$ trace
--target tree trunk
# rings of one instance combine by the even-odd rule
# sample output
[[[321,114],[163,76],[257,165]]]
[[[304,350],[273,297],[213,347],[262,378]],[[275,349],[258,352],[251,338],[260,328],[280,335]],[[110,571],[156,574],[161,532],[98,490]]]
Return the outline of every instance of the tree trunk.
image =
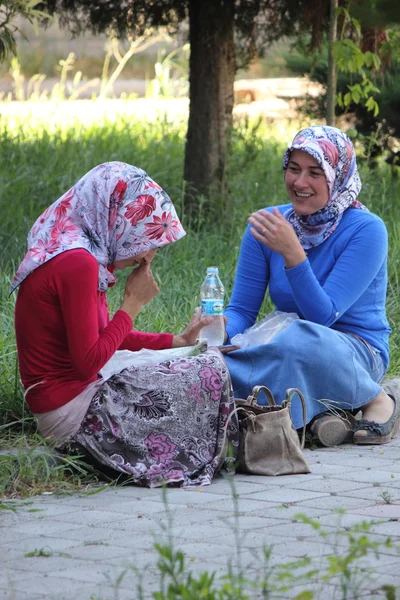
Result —
[[[191,51],[190,60],[190,107],[185,154],[184,179],[187,183],[186,192],[186,202],[193,207],[196,205],[195,195],[223,192],[226,157],[229,151],[233,104],[233,87],[235,72],[234,17],[234,2],[230,0],[189,0],[190,38]]]
[[[337,37],[337,19],[336,10],[338,6],[338,0],[330,0],[330,15],[328,39],[328,69],[327,92],[327,112],[326,117],[327,125],[331,126],[335,126],[336,122],[335,111],[337,82],[336,73],[336,66],[333,54],[333,45]]]

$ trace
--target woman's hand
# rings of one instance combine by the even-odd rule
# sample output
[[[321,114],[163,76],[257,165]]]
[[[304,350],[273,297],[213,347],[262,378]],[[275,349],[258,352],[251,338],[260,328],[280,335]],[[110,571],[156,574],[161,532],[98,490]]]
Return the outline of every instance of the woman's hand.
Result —
[[[174,336],[172,346],[173,348],[177,347],[190,346],[196,344],[200,333],[201,329],[212,322],[213,316],[201,316],[200,308],[196,308],[194,314],[189,323],[185,329],[181,334]],[[226,317],[224,317],[225,321],[226,323]]]
[[[290,224],[279,211],[276,207],[272,214],[264,209],[254,213],[249,217],[249,222],[252,227],[250,230],[251,234],[259,241],[274,251],[282,255],[285,260],[285,268],[291,268],[298,265],[306,259],[306,254],[299,241],[298,237]]]
[[[127,278],[126,283],[124,297],[120,309],[126,312],[134,320],[140,312],[144,305],[151,301],[159,292],[159,289],[151,271],[150,262],[142,261],[140,265],[131,272]]]

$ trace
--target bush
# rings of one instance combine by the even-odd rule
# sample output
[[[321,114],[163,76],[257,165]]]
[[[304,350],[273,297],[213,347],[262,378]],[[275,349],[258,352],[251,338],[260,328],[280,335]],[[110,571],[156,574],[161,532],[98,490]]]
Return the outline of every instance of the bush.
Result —
[[[353,104],[346,110],[336,107],[337,116],[347,115],[358,135],[357,136],[363,147],[364,153],[371,160],[370,165],[375,166],[377,157],[381,157],[390,164],[400,166],[400,158],[399,147],[393,138],[400,137],[400,75],[393,66],[383,74],[376,76],[376,85],[380,90],[380,94],[375,93],[371,94],[379,106],[379,113],[376,117],[362,105]],[[300,75],[308,75],[310,79],[323,85],[327,86],[328,61],[327,50],[325,46],[317,57],[308,55],[298,50],[284,56],[287,67]],[[316,98],[310,96],[299,106],[300,110],[309,116],[320,120],[324,118],[326,113],[326,93]],[[337,92],[343,95],[349,90],[347,86],[360,82],[360,76],[338,73]]]

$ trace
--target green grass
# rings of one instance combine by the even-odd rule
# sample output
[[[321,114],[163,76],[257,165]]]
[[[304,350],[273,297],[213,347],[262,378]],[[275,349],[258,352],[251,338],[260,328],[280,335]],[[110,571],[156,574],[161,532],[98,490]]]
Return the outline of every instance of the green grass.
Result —
[[[184,204],[182,179],[185,131],[184,125],[172,125],[166,118],[155,123],[139,122],[118,115],[115,120],[87,126],[78,123],[66,126],[53,121],[18,123],[0,119],[0,158],[2,166],[0,177],[0,314],[0,424],[27,416],[30,412],[24,406],[16,360],[15,339],[13,329],[14,296],[8,297],[9,282],[25,250],[26,236],[36,217],[86,172],[100,162],[111,160],[125,161],[145,169],[170,195],[187,231],[187,236],[182,240],[161,250],[152,264],[161,292],[141,313],[136,326],[144,330],[179,332],[185,325],[198,301],[198,293],[207,266],[217,263],[229,297],[233,282],[235,265],[241,239],[250,212],[261,207],[286,202],[281,167],[281,155],[299,125],[293,122],[286,127],[242,122],[236,125],[233,136],[233,150],[228,172],[230,198],[227,207],[219,208],[219,198],[211,199],[212,215],[207,219],[202,212],[196,223],[189,215]],[[361,165],[363,188],[361,199],[369,208],[382,216],[387,224],[390,237],[390,277],[388,303],[389,320],[394,329],[399,320],[399,284],[398,267],[400,255],[400,181],[391,177],[390,171],[383,168],[372,171]],[[391,372],[400,372],[400,335],[395,331],[391,338],[392,353]],[[118,308],[124,288],[122,274],[118,285],[109,294],[111,312]]]
[[[43,438],[36,434],[27,436],[22,434],[11,433],[9,428],[3,426],[3,432],[0,429],[0,437],[3,433],[3,445],[7,444],[7,452],[0,455],[0,498],[23,498],[45,493],[54,490],[58,493],[65,493],[84,489],[85,485],[92,485],[98,482],[97,477],[89,467],[81,461],[79,457],[60,456],[46,446]]]

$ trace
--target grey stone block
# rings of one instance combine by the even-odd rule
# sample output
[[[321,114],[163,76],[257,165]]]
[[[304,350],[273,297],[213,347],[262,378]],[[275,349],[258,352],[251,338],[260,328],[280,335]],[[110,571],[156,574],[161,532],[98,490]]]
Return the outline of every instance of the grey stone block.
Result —
[[[234,477],[234,483],[235,487],[239,485],[239,482],[246,484],[252,483],[257,484],[262,484],[265,488],[269,488],[272,486],[283,486],[288,485],[293,487],[295,483],[307,481],[307,482],[316,480],[321,476],[314,473],[308,474],[274,476],[260,476],[237,473]],[[249,491],[252,489],[249,485]]]
[[[317,502],[309,500],[299,502],[297,505],[300,511],[301,512],[309,507],[314,509],[317,504],[322,506],[324,509],[337,510],[343,509],[348,510],[355,507],[357,508],[368,507],[375,505],[376,501],[374,498],[365,499],[365,498],[346,496],[342,494],[338,496],[327,496]]]
[[[28,552],[32,551],[36,548],[42,548],[46,547],[58,552],[68,552],[69,548],[73,547],[77,543],[72,540],[64,538],[60,536],[51,537],[45,536],[41,536],[23,537],[15,539],[15,535],[13,539],[3,543],[2,547],[6,552],[11,551],[18,551],[23,555]]]
[[[13,589],[7,588],[9,589],[0,589],[0,600],[46,600],[49,598],[41,595],[32,594],[29,590],[25,592],[23,591],[18,591],[18,592]]]
[[[297,515],[302,514],[312,519],[316,519],[320,518],[324,515],[330,515],[330,509],[324,506],[318,507],[303,507],[298,503],[293,505],[289,505],[287,504],[272,508],[268,508],[267,510],[263,511],[266,517],[273,517],[277,523],[290,520],[291,521],[295,520]]]
[[[317,486],[315,491],[305,491],[294,488],[289,488],[288,486],[282,487],[275,487],[272,489],[250,495],[252,500],[259,500],[283,503],[294,503],[309,499],[317,499],[329,495],[323,492],[319,492]],[[243,495],[240,500],[244,503],[248,501],[249,497]]]
[[[361,488],[360,483],[352,481],[347,481],[342,478],[340,480],[335,474],[335,478],[321,478],[321,479],[309,482],[302,482],[292,486],[290,486],[300,490],[309,490],[315,492],[313,493],[325,492],[330,494],[332,492],[339,494],[343,491],[355,490]],[[364,486],[367,487],[367,484]]]
[[[269,507],[278,507],[282,502],[274,501],[268,501],[258,497],[254,500],[254,493],[248,497],[242,495],[238,500],[238,510],[242,513],[251,513],[255,511],[263,510]],[[208,504],[203,508],[207,510],[208,514],[215,512],[216,513],[231,514],[234,510],[234,504],[231,498],[226,498],[226,499]]]
[[[72,579],[67,580],[63,578],[50,575],[41,574],[37,575],[32,574],[31,576],[17,579],[13,581],[10,589],[14,594],[14,599],[12,595],[9,600],[22,600],[22,598],[28,598],[38,596],[44,600],[87,600],[94,591],[99,591],[99,587],[97,583],[87,583],[80,581],[75,581]]]
[[[14,534],[20,534],[26,536],[37,536],[38,538],[46,535],[53,536],[64,532],[71,533],[76,529],[80,529],[80,523],[65,523],[52,520],[43,520],[33,519],[29,522],[24,522],[13,528]]]
[[[355,509],[354,508],[351,512],[359,515],[363,515],[374,518],[378,520],[383,519],[400,519],[400,504],[393,504],[383,503],[385,504],[380,504],[370,507]]]
[[[362,487],[362,489],[343,492],[341,494],[342,497],[357,498],[369,500],[373,504],[382,503],[383,499],[383,495],[387,489],[387,485],[382,484],[378,487]],[[400,488],[390,488],[390,493],[391,503],[400,503]]]

